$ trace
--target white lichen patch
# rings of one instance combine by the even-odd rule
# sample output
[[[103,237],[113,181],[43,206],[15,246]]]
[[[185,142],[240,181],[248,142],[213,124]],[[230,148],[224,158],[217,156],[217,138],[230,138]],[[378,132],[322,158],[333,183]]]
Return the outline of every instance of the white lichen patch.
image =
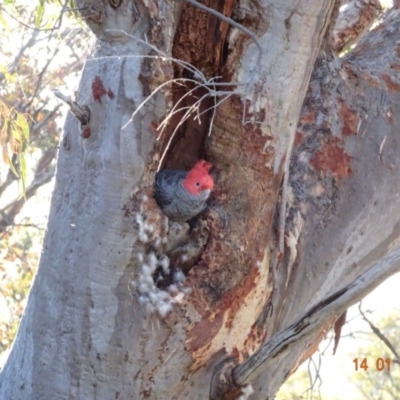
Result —
[[[139,229],[138,236],[139,240],[143,243],[147,243],[149,240],[149,235],[154,231],[154,227],[151,225],[146,223],[142,216],[143,215],[137,214],[135,216],[135,220],[138,225],[138,231]]]
[[[165,275],[170,274],[169,258],[165,255],[157,256],[152,252],[146,256],[140,253],[137,256],[140,263],[140,270],[136,280],[131,282],[132,287],[137,289],[139,296],[139,302],[144,305],[149,313],[156,312],[163,318],[173,309],[173,304],[181,302],[186,294],[190,293],[190,288],[184,287],[185,275],[180,271],[176,272],[172,275],[173,279],[173,283],[164,290],[157,287],[153,277],[158,267],[161,267]]]
[[[159,265],[162,267],[164,274],[168,274],[169,272],[169,258],[165,255],[161,255],[159,258]]]
[[[254,390],[251,384],[248,384],[248,385],[244,387],[241,389],[242,393],[242,395],[237,399],[240,400],[249,400],[250,396],[254,393]]]

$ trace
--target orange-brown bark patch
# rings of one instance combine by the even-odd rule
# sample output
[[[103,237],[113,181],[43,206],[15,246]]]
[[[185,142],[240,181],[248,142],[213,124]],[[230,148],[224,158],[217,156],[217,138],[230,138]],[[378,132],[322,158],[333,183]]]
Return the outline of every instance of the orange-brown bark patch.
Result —
[[[390,65],[390,68],[398,72],[400,72],[400,65],[398,64],[394,64],[394,63]]]
[[[300,123],[303,124],[312,124],[314,123],[316,119],[317,113],[316,111],[311,111],[301,115]]]
[[[224,312],[220,311],[215,315],[204,318],[195,324],[193,328],[190,331],[187,337],[187,347],[189,351],[193,352],[205,347],[210,344],[215,335],[217,334],[220,329],[222,325]]]
[[[232,351],[231,356],[235,358],[236,360],[241,361],[240,357],[240,353],[238,349],[235,346]]]
[[[181,18],[174,41],[173,56],[197,66],[201,69],[209,70],[213,71],[221,66],[223,49],[229,24],[210,13],[188,3],[184,3],[181,14]],[[234,4],[233,0],[205,0],[201,3],[227,16],[231,16]]]
[[[265,328],[265,326],[260,326],[260,324],[256,323],[252,325],[250,332],[245,342],[245,347],[248,351],[248,355],[252,354],[255,351],[259,348],[261,344],[265,342],[265,340],[267,332]],[[245,355],[244,358],[248,358]]]
[[[365,71],[361,71],[360,73],[361,77],[373,87],[378,88],[380,87],[380,83],[379,78]]]
[[[351,157],[347,154],[343,148],[339,146],[338,139],[333,138],[327,143],[323,144],[322,148],[311,158],[310,163],[314,169],[324,174],[327,172],[329,172],[338,180],[342,179],[351,175],[352,172],[351,167]]]
[[[294,145],[297,146],[301,145],[304,139],[304,134],[301,132],[297,131],[295,137]]]
[[[223,309],[228,310],[228,318],[226,321],[226,325],[228,328],[232,328],[232,322],[238,310],[242,305],[243,300],[248,294],[252,290],[253,290],[256,284],[255,281],[259,274],[258,267],[253,267],[250,272],[250,273],[241,283],[241,284],[225,296],[219,306]]]
[[[394,82],[388,74],[383,74],[381,75],[390,93],[394,94],[400,91],[400,84]]]
[[[99,102],[99,103],[103,102],[101,100],[101,97],[107,93],[107,92],[100,77],[98,76],[96,76],[92,84],[92,93],[94,100]]]
[[[343,312],[335,322],[334,325],[334,334],[335,332],[334,340],[334,344],[333,355],[335,355],[340,339],[341,335],[342,328],[344,325],[346,321],[347,310],[344,312]]]
[[[90,127],[86,127],[82,132],[81,137],[82,135],[82,138],[86,139],[90,137],[91,135],[91,131]]]
[[[110,88],[107,93],[110,99],[113,99],[115,96],[112,90]]]
[[[349,107],[343,100],[339,100],[339,106],[338,111],[343,123],[342,134],[348,136],[357,134],[357,129],[360,119],[356,112]]]
[[[281,183],[284,160],[276,172],[272,170],[274,158],[274,146],[268,144],[274,140],[269,131],[261,129],[259,123],[242,123],[244,108],[242,100],[237,96],[232,96],[219,106],[216,112],[212,134],[205,139],[207,159],[213,163],[218,177],[212,199],[223,211],[227,215],[228,225],[224,226],[212,215],[207,215],[210,236],[205,249],[198,263],[190,271],[186,281],[192,289],[191,295],[187,297],[188,305],[200,319],[188,327],[187,336],[187,345],[192,354],[193,360],[191,371],[198,369],[219,349],[225,348],[230,352],[236,347],[241,354],[250,351],[244,344],[252,326],[258,318],[265,300],[270,293],[265,287],[267,268],[261,269],[257,263],[265,257],[264,249],[268,242],[278,194]],[[265,121],[265,115],[263,111],[251,116],[246,103],[246,121],[253,117],[257,121]],[[250,347],[258,338],[255,330],[246,344]],[[261,328],[259,335],[265,334]]]

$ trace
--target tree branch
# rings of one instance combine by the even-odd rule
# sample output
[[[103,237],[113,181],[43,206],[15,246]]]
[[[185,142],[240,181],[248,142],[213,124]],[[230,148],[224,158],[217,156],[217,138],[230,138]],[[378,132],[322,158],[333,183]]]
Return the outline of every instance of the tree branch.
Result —
[[[31,133],[35,132],[41,129],[55,116],[57,112],[61,107],[63,105],[59,104],[51,111],[49,111],[45,117],[37,123],[31,128]]]
[[[385,343],[385,344],[391,351],[395,357],[397,362],[400,364],[400,357],[396,350],[392,344],[385,335],[381,332],[379,328],[374,325],[365,315],[361,308],[361,304],[360,303],[358,307],[362,317],[369,325],[374,334],[381,340]]]
[[[76,102],[74,101],[69,97],[63,94],[57,90],[54,90],[54,95],[69,105],[70,109],[72,113],[81,123],[81,127],[88,125],[90,121],[90,111],[89,107],[85,106],[81,106]]]
[[[275,358],[283,352],[287,352],[302,339],[306,339],[316,333],[330,320],[334,317],[342,313],[352,305],[359,301],[386,279],[400,270],[400,249],[398,249],[376,264],[352,283],[323,300],[314,306],[289,327],[274,336],[246,361],[233,369],[233,379],[236,384],[240,386],[244,386],[253,380],[273,362]]]
[[[31,198],[36,192],[40,187],[49,182],[53,177],[55,172],[55,168],[53,168],[45,174],[43,174],[39,177],[35,178],[33,182],[29,186],[26,190],[25,197],[14,201],[3,208],[0,212],[2,218],[0,220],[0,232],[4,231],[6,227],[13,224],[16,216],[20,213],[27,199]]]
[[[41,157],[37,164],[33,182],[28,187],[26,190],[25,197],[13,201],[3,208],[0,212],[0,232],[4,232],[7,227],[14,224],[15,217],[20,213],[27,199],[31,198],[39,188],[50,181],[53,177],[55,172],[55,168],[47,168],[55,157],[57,149],[54,145],[48,149]]]
[[[9,66],[7,70],[7,72],[11,74],[15,73],[15,72],[20,61],[24,54],[25,50],[35,45],[36,44],[36,40],[39,33],[39,32],[40,31],[37,30],[33,31],[31,36],[27,42],[20,49],[18,53],[15,57],[13,61]],[[0,72],[0,82],[5,78],[5,74],[2,72]]]

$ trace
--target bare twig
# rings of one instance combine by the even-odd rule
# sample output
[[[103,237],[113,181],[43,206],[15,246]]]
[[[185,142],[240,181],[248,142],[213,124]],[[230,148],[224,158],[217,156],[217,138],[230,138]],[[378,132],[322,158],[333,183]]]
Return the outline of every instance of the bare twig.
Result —
[[[6,8],[0,6],[0,10],[5,13],[10,17],[21,25],[29,29],[40,32],[53,31],[55,30],[54,26],[51,28],[40,28],[32,27],[22,22],[15,17],[5,9]],[[57,27],[56,29],[58,29]]]
[[[322,382],[322,379],[320,375],[321,367],[321,357],[318,357],[318,365],[313,358],[314,357],[310,357],[308,363],[307,369],[308,369],[309,378],[310,382],[310,387],[304,392],[306,393],[310,393],[310,396],[311,400],[314,396],[313,395],[315,389],[317,388],[318,390],[319,398],[321,398],[320,394],[320,390]],[[314,377],[311,370],[312,366],[314,369],[315,375]]]
[[[250,37],[254,42],[258,48],[261,54],[262,48],[260,44],[257,39],[256,35],[251,31],[235,21],[219,12],[200,3],[195,0],[185,0],[189,3],[215,16],[234,27],[240,30]]]
[[[53,177],[55,172],[55,168],[53,168],[46,173],[42,174],[38,177],[35,177],[34,181],[30,184],[26,190],[25,194],[25,198],[21,198],[10,203],[1,210],[0,209],[0,213],[2,217],[0,220],[0,232],[3,232],[8,225],[13,225],[15,218],[21,211],[26,201],[33,196],[40,187],[49,182]]]
[[[261,59],[263,51],[262,47],[260,43],[257,38],[256,34],[230,18],[215,10],[202,4],[195,0],[185,0],[189,3],[217,17],[227,23],[243,32],[251,38],[254,42],[257,47],[259,52],[257,60],[256,67],[252,72],[249,80],[247,84],[248,90],[252,85],[254,81],[255,75],[257,69],[261,64]],[[254,123],[254,121],[246,121],[246,113],[245,98],[244,100],[242,122],[243,126],[250,122]],[[253,100],[255,101],[258,95],[255,91]],[[247,92],[245,97],[247,97]]]
[[[47,115],[40,121],[31,128],[31,131],[32,133],[38,131],[44,127],[56,114],[59,109],[60,107],[61,109],[61,104],[59,104],[51,111],[47,113]]]
[[[42,84],[43,78],[50,64],[58,52],[60,48],[56,48],[56,49],[53,53],[52,57],[49,58],[44,66],[40,72],[37,79],[35,88],[33,94],[32,94],[30,99],[26,102],[22,108],[21,106],[21,111],[25,112],[32,103],[36,96]]]
[[[26,50],[34,45],[36,42],[37,37],[39,33],[39,31],[33,31],[31,36],[27,42],[20,49],[18,53],[15,57],[13,61],[12,61],[7,70],[8,73],[13,74],[16,70],[18,65]],[[5,78],[5,74],[2,72],[0,72],[0,81],[1,81]]]
[[[6,189],[16,180],[19,178],[14,174],[14,173],[10,167],[6,179],[0,186],[0,197]],[[17,170],[17,164],[16,164],[18,156],[14,152],[11,158],[11,162],[13,165],[15,170]]]
[[[372,323],[366,316],[364,312],[362,311],[361,306],[361,302],[358,307],[360,313],[362,317],[369,325],[374,334],[382,341],[384,342],[387,347],[388,347],[395,357],[397,362],[400,364],[400,357],[396,350],[392,344],[386,336],[381,332],[379,328]]]
[[[45,230],[45,226],[41,227],[39,225],[31,223],[20,223],[12,225],[15,227],[33,228],[34,228],[40,231],[44,231]]]
[[[59,29],[60,28],[62,24],[62,20],[65,12],[67,8],[69,1],[70,0],[64,0],[64,3],[60,12],[57,18],[57,19],[53,25],[53,29],[51,30],[51,34],[49,38],[50,41],[52,35],[54,31]]]

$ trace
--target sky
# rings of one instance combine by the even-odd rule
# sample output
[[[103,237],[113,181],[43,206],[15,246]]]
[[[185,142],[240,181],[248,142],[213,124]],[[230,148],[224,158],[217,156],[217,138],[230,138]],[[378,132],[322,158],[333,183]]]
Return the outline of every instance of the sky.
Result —
[[[370,341],[362,339],[353,339],[347,336],[351,331],[370,331],[369,325],[360,317],[356,318],[359,314],[358,305],[355,305],[348,310],[347,319],[352,321],[345,325],[342,334],[342,338],[339,344],[336,355],[332,356],[332,351],[327,351],[324,361],[324,370],[322,374],[323,383],[323,387],[321,391],[322,395],[336,395],[340,398],[346,399],[343,396],[344,393],[354,400],[363,398],[352,382],[356,374],[361,374],[365,372],[361,369],[355,371],[354,357],[353,354],[357,349],[365,347],[366,351],[362,354],[359,354],[359,358],[369,358],[368,349]],[[379,320],[383,317],[391,313],[396,313],[400,315],[400,298],[399,294],[400,282],[400,274],[396,274],[383,283],[366,297],[362,302],[362,311],[370,310],[374,312],[367,317],[379,326]],[[372,366],[376,361],[371,359],[369,363]]]
[[[350,336],[350,332],[371,332],[369,325],[361,318],[357,304],[348,309],[347,316],[347,322],[343,327],[339,344],[335,355],[332,355],[333,345],[332,341],[328,348],[324,353],[321,364],[320,375],[322,382],[320,389],[321,399],[332,399],[336,397],[341,400],[365,400],[365,398],[361,393],[354,383],[355,375],[365,373],[363,369],[355,370],[354,355],[358,349],[365,348],[365,352],[360,353],[357,357],[361,359],[367,358],[369,367],[373,368],[376,360],[369,357],[368,349],[371,344],[366,335],[356,335],[356,338]],[[368,314],[368,318],[379,327],[379,321],[384,317],[390,314],[396,313],[400,316],[400,298],[399,294],[400,282],[400,272],[388,279],[362,300],[362,312],[371,311],[374,313]],[[300,378],[302,371],[307,371],[308,364],[306,360],[302,365],[294,374],[292,379],[296,379],[296,373]],[[328,339],[321,342],[318,350],[323,351],[329,345]],[[388,355],[382,355],[384,359]]]

